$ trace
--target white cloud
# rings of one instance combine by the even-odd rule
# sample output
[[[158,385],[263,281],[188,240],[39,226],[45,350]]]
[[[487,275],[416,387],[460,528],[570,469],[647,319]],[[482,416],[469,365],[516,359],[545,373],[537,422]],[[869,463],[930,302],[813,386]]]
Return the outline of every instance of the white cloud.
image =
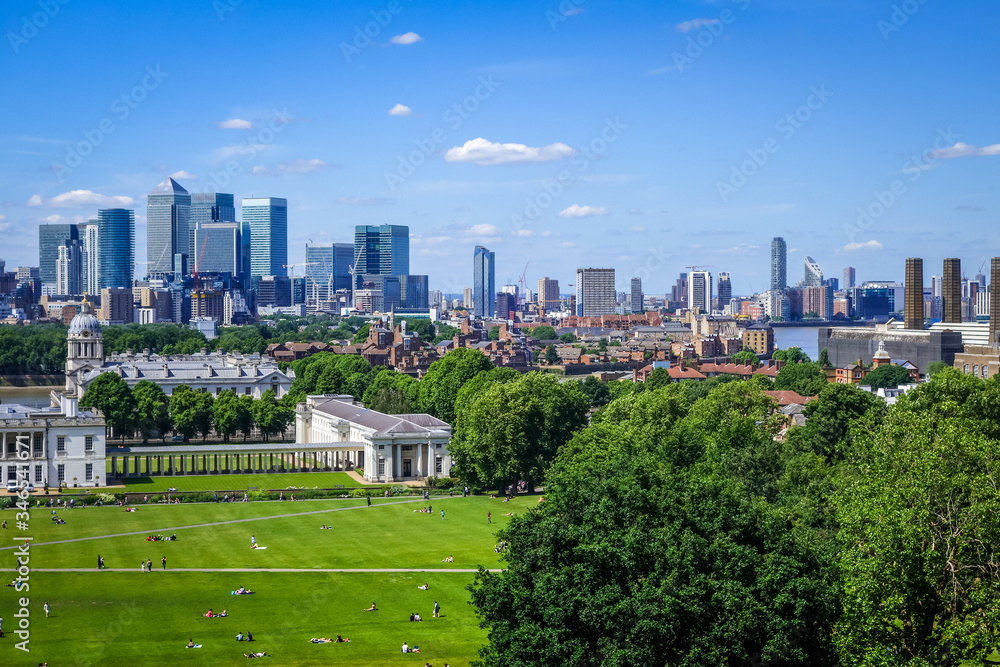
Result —
[[[224,146],[214,150],[212,156],[215,160],[220,161],[225,160],[238,155],[242,155],[251,158],[257,153],[273,148],[273,145],[265,144],[255,144],[243,143],[241,144]]]
[[[524,238],[527,237],[531,237],[535,235],[533,231],[525,229],[519,229],[514,232],[515,236]]]
[[[574,204],[561,211],[557,216],[561,218],[573,218],[582,217],[603,216],[610,215],[611,211],[604,207],[582,206]]]
[[[281,162],[276,165],[280,172],[292,174],[305,174],[324,169],[331,166],[323,160],[317,159],[306,160],[304,159],[297,159]]]
[[[643,226],[634,226],[628,228],[628,231],[635,233],[643,233],[647,231],[647,228]]]
[[[760,246],[746,243],[741,243],[730,248],[720,250],[719,252],[725,254],[756,254],[752,251],[758,250]]]
[[[546,162],[567,158],[575,153],[574,149],[562,143],[554,143],[547,146],[535,147],[514,143],[495,143],[482,138],[477,138],[466,142],[463,146],[451,147],[444,155],[445,161],[454,162],[468,162],[483,166],[495,165]]]
[[[883,247],[879,241],[875,240],[869,240],[869,241],[860,243],[854,242],[846,244],[843,248],[846,251],[854,251],[870,249],[875,250],[881,250]]]
[[[467,234],[478,236],[491,236],[496,234],[497,230],[495,226],[491,224],[482,224],[474,225],[467,230]]]
[[[340,204],[367,206],[392,205],[396,204],[395,199],[363,197],[350,197],[342,196],[336,198],[336,202]]]
[[[114,208],[131,206],[135,204],[135,200],[127,196],[107,196],[87,190],[75,190],[54,196],[48,200],[43,200],[40,195],[33,195],[26,204],[33,207],[43,206],[53,208],[91,208],[95,207]]]
[[[560,243],[560,247],[569,248],[575,247],[577,245],[573,242],[566,241],[568,242],[564,242]]]
[[[11,226],[11,222],[0,221],[0,231],[5,231],[9,230]]]
[[[390,43],[402,45],[410,45],[424,40],[419,34],[411,31],[400,35],[393,36],[390,40]]]
[[[252,125],[250,121],[238,118],[234,118],[215,123],[220,129],[251,129]]]
[[[262,165],[257,165],[251,168],[251,174],[263,174],[267,172],[267,168]]]
[[[931,155],[936,158],[946,159],[973,156],[989,156],[1000,155],[1000,144],[996,144],[979,148],[975,146],[961,142],[957,142],[954,146],[939,150],[932,151]]]
[[[66,217],[58,214],[53,214],[42,218],[42,222],[49,224],[63,224],[68,222],[70,220]]]
[[[697,18],[689,21],[683,22],[676,25],[676,29],[681,32],[686,33],[692,30],[708,25],[721,23],[719,19],[713,19]]]
[[[180,170],[169,175],[169,177],[175,180],[197,180],[198,176],[184,170]]]
[[[636,208],[631,208],[626,210],[626,213],[630,215],[642,215],[643,213],[644,212],[640,209]]]
[[[412,109],[404,104],[396,103],[387,113],[392,116],[409,116],[413,115]]]

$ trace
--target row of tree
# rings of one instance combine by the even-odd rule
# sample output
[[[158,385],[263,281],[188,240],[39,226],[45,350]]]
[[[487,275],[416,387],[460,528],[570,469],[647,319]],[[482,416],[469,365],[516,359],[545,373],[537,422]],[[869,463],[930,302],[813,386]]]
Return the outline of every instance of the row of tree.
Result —
[[[258,400],[227,389],[216,395],[180,384],[169,397],[155,382],[144,379],[131,388],[118,374],[109,372],[100,375],[91,382],[80,401],[81,407],[94,408],[101,411],[111,432],[122,439],[138,434],[145,443],[151,437],[158,437],[162,440],[171,432],[181,435],[186,441],[199,436],[205,439],[213,432],[227,442],[239,432],[245,441],[256,428],[266,441],[285,431],[294,419],[294,407],[285,401],[277,401],[273,390],[267,389]]]
[[[481,570],[469,590],[489,639],[478,665],[577,664],[916,666],[995,664],[1000,613],[1000,379],[981,380],[947,368],[888,408],[883,400],[849,385],[826,384],[805,410],[809,421],[778,438],[786,423],[760,379],[666,384],[621,394],[595,414],[589,427],[574,423],[545,475],[545,501],[515,519],[497,536],[507,544],[504,571]],[[481,472],[464,464],[464,447],[474,448],[481,459],[502,441],[525,447],[535,439],[566,437],[565,431],[541,434],[571,395],[558,397],[540,380],[523,376],[524,394],[515,381],[477,379],[472,400],[459,406],[454,448],[462,473],[473,480]],[[534,409],[531,396],[541,396],[546,407]],[[496,460],[502,476],[515,473]]]

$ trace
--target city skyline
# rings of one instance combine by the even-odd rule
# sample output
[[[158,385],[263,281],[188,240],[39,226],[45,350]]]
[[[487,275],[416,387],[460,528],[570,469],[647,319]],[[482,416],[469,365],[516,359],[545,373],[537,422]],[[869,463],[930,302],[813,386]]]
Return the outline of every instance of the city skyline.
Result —
[[[148,7],[78,9],[69,4],[30,40],[7,53],[11,81],[31,103],[9,112],[16,131],[0,138],[6,175],[0,222],[7,266],[35,266],[39,222],[85,222],[107,207],[135,209],[137,255],[147,246],[146,193],[170,175],[192,194],[214,189],[241,198],[272,196],[289,199],[288,262],[303,261],[306,242],[350,242],[354,225],[406,224],[412,229],[413,273],[429,274],[434,289],[457,294],[467,284],[467,253],[478,244],[499,252],[498,282],[515,277],[530,259],[529,282],[547,275],[568,285],[579,266],[615,266],[620,292],[637,276],[648,294],[665,294],[685,264],[709,263],[731,274],[734,294],[761,292],[768,286],[768,238],[784,236],[792,266],[808,253],[833,276],[852,265],[863,280],[901,280],[904,257],[919,255],[934,263],[941,246],[973,268],[997,246],[994,172],[1000,139],[989,116],[999,94],[989,86],[999,12],[983,1],[948,7],[927,4],[896,26],[891,1],[846,9],[829,2],[802,8],[766,1],[617,9],[610,4],[586,3],[573,12],[521,3],[456,12],[406,5],[362,49],[353,40],[383,6],[316,7],[296,2],[269,9],[242,4],[220,14],[211,4],[178,2],[179,13],[167,17]],[[259,22],[304,33],[290,49],[263,42],[233,63],[233,50]],[[164,29],[113,50],[87,36],[105,27],[113,14],[124,32],[160,22]],[[205,62],[229,62],[223,96],[203,75]],[[14,34],[36,5],[14,2],[5,27]],[[179,53],[171,35],[183,28],[200,47]],[[80,85],[95,65],[107,73],[100,86]],[[923,48],[930,41],[948,50],[947,62]],[[478,38],[476,25],[491,25],[490,39]],[[322,58],[311,58],[311,43],[323,43]],[[385,82],[383,91],[369,88],[373,76]],[[968,232],[961,238],[947,233],[958,225]],[[52,113],[32,114],[27,107],[45,107]]]

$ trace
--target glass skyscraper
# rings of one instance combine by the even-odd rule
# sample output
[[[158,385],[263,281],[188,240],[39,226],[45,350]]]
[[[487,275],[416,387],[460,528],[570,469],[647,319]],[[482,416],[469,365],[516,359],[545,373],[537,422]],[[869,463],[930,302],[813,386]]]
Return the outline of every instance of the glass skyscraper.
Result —
[[[161,277],[176,270],[175,263],[175,255],[182,254],[188,255],[188,264],[191,265],[190,248],[190,228],[189,224],[191,204],[191,197],[186,189],[169,177],[149,194],[147,208],[147,269],[149,277]]]
[[[473,296],[474,316],[479,317],[493,317],[495,312],[495,253],[482,246],[476,246],[474,253],[474,277]]]
[[[191,232],[188,252],[189,258],[189,266],[194,270],[198,254],[196,250],[197,246],[194,240],[194,228],[197,223],[222,222],[236,222],[234,195],[222,193],[191,193],[190,219],[189,223]],[[240,271],[236,270],[234,276]]]
[[[390,275],[409,275],[409,230],[407,226],[395,225],[368,226],[359,225],[355,227],[354,260],[354,272],[356,276],[367,274]]]
[[[306,299],[314,303],[326,301],[339,289],[351,289],[350,278],[350,267],[354,257],[354,245],[349,243],[335,243],[331,244],[307,244],[305,276],[306,286]]]
[[[79,230],[77,224],[43,224],[38,226],[39,234],[39,276],[42,283],[54,286],[57,278],[57,263],[59,255],[59,247],[63,246],[72,241],[79,239]]]
[[[770,291],[781,291],[787,288],[786,260],[787,258],[787,247],[786,243],[782,237],[776,237],[772,239],[771,248],[771,269],[770,274],[771,278],[770,287]]]
[[[287,245],[287,200],[282,198],[244,198],[242,202],[242,216],[244,224],[249,224],[251,241],[250,256],[250,277],[256,284],[262,276],[270,276],[287,277],[288,250]]]
[[[241,257],[242,245],[240,224],[234,221],[220,221],[216,222],[199,222],[194,224],[192,233],[196,251],[189,263],[191,273],[208,273],[212,272],[227,273],[237,276],[241,270]]]
[[[98,246],[99,288],[124,287],[132,288],[135,255],[135,215],[132,209],[106,209],[98,211]]]

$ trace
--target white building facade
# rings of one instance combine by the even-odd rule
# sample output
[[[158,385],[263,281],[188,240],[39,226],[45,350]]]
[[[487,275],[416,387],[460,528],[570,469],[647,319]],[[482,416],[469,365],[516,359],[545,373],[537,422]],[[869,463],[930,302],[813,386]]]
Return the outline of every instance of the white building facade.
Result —
[[[306,402],[298,405],[296,411],[296,443],[315,445],[325,443],[356,443],[358,451],[363,451],[363,457],[359,464],[364,470],[364,480],[371,482],[384,482],[415,481],[430,477],[450,476],[452,461],[447,447],[452,434],[450,425],[427,414],[384,414],[355,403],[352,396],[322,395],[307,397]]]

